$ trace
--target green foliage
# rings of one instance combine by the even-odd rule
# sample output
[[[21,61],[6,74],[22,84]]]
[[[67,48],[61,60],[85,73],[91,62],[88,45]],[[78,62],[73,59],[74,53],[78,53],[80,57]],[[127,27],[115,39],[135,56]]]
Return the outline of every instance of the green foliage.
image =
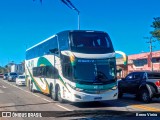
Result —
[[[7,71],[7,69],[3,67],[0,66],[0,73],[6,73]]]
[[[160,39],[160,17],[155,17],[157,18],[153,18],[154,20],[152,23],[151,27],[155,28],[154,29],[154,31],[151,31],[152,36],[158,39],[159,41]]]
[[[3,70],[1,66],[0,67],[0,73],[3,73]]]

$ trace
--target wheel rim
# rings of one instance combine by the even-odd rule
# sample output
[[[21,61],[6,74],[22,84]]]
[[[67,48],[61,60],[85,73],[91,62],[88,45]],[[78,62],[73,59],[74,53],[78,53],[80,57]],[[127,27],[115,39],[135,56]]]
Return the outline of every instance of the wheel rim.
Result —
[[[148,101],[148,95],[145,91],[142,95],[142,99],[145,101]]]
[[[53,87],[51,90],[51,96],[53,99],[54,94],[53,91]]]
[[[55,97],[54,98],[55,93],[54,95],[54,90],[52,86],[51,91],[51,98],[54,99]]]
[[[33,91],[33,83],[30,83],[30,91]]]
[[[58,87],[58,99],[60,102],[61,98],[60,87]]]

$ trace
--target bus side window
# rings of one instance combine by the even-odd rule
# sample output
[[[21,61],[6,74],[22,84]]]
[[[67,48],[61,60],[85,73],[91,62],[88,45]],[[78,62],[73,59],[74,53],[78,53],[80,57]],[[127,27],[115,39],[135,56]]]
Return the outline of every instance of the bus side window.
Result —
[[[60,49],[59,47],[59,49],[62,50],[68,50],[69,48],[69,42],[68,33],[61,33],[60,35],[59,33],[58,40]]]
[[[58,75],[58,70],[52,66],[46,66],[46,78],[52,78],[57,79],[59,74]]]
[[[72,68],[70,64],[65,64],[63,68],[64,76],[68,78],[70,78],[72,75]]]
[[[61,60],[62,68],[62,72],[63,76],[70,79],[71,77],[72,79],[72,68],[69,57],[64,55],[61,55]]]

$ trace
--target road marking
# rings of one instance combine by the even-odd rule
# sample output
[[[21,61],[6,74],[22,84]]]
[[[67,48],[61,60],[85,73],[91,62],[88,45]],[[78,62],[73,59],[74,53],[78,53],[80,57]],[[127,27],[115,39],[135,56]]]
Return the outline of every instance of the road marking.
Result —
[[[41,98],[41,99],[46,101],[50,103],[53,103],[53,101],[48,100],[44,98],[43,98],[40,96],[30,92],[30,91],[25,90],[19,87],[5,81],[4,82],[12,86],[21,90],[25,92],[33,95],[39,98]],[[69,109],[60,105],[56,104],[55,105],[57,106],[68,111],[73,111]]]
[[[68,111],[73,111],[69,109],[60,105],[56,104],[58,106]]]
[[[160,112],[160,109],[146,106],[140,105],[131,105],[131,107],[132,107],[145,110],[150,111]]]
[[[3,85],[1,86],[0,87],[3,88],[7,88]]]
[[[145,106],[143,105],[139,105],[136,103],[134,103],[138,105],[130,105],[131,103],[124,101],[119,100],[121,101],[119,102],[126,104],[131,107],[134,108],[148,111],[158,111],[159,113],[160,109],[152,107]]]
[[[3,86],[1,87],[5,88],[7,87]]]
[[[48,102],[52,102],[52,101],[45,99],[47,98],[41,98],[44,100]]]
[[[0,92],[0,93],[4,93],[1,89]]]

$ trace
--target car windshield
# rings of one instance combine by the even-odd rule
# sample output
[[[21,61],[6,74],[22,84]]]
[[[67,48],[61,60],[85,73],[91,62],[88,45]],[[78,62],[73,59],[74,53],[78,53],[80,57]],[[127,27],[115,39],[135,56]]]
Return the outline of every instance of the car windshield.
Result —
[[[10,75],[17,75],[17,73],[10,73]]]

